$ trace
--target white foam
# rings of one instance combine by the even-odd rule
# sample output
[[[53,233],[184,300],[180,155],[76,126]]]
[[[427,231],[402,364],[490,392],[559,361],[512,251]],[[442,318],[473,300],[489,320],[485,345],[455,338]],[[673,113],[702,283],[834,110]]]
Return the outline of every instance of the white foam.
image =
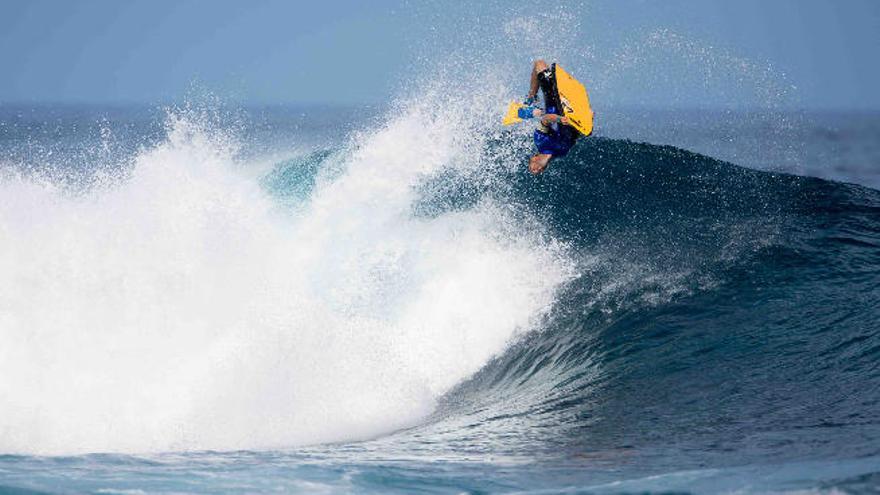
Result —
[[[337,176],[322,180],[296,219],[278,215],[277,206],[253,177],[242,174],[229,141],[186,118],[173,118],[167,141],[138,155],[129,178],[113,186],[76,197],[29,178],[0,179],[0,272],[5,276],[0,291],[0,453],[132,452],[199,449],[256,449],[365,438],[417,423],[432,411],[437,398],[503,350],[513,336],[531,329],[552,304],[555,290],[570,276],[568,262],[552,245],[487,201],[472,209],[431,218],[413,218],[414,186],[425,176],[447,167],[478,166],[481,135],[468,128],[467,116],[414,108],[391,119],[383,128],[354,140]]]

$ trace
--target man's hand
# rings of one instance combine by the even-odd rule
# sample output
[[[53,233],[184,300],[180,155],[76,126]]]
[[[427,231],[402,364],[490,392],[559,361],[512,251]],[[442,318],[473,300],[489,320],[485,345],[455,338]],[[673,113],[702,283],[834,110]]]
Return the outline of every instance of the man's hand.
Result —
[[[549,125],[554,122],[558,122],[565,125],[569,125],[569,121],[567,117],[560,116],[555,114],[547,114],[542,117],[542,123],[545,125]]]

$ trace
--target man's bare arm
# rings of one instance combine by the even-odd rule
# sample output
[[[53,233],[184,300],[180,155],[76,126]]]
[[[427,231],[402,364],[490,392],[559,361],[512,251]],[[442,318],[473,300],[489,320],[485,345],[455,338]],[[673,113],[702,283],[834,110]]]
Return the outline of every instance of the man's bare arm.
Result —
[[[528,99],[533,99],[536,97],[539,87],[538,74],[548,68],[548,66],[544,60],[539,59],[534,62],[533,69],[531,74],[530,83],[530,88],[528,96]]]
[[[558,122],[562,124],[568,125],[569,121],[567,117],[554,114],[546,114],[541,117],[543,125],[548,125],[554,122]],[[540,110],[536,110],[535,117],[541,116],[536,112],[540,112]]]

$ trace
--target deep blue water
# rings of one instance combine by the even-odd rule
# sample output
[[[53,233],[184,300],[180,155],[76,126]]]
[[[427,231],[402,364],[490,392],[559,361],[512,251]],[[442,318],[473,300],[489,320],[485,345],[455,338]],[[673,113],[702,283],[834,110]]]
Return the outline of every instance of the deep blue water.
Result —
[[[688,115],[626,110],[538,178],[527,174],[528,132],[439,120],[412,126],[404,117],[364,128],[354,118],[382,116],[380,110],[267,108],[222,112],[128,108],[0,106],[0,270],[8,274],[0,309],[0,493],[226,493],[259,492],[400,493],[726,493],[809,492],[877,493],[880,482],[880,198],[878,190],[878,116],[795,114],[796,131],[751,131],[730,113],[702,112],[691,120],[713,121],[717,126],[674,125]],[[666,134],[646,135],[645,120],[669,124]]]

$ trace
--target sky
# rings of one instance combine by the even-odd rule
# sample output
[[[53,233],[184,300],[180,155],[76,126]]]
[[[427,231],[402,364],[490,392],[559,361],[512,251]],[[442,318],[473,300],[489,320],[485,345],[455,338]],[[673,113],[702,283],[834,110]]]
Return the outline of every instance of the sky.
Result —
[[[468,2],[389,0],[362,2],[349,0],[303,1],[87,0],[3,0],[0,4],[0,102],[38,102],[149,103],[181,100],[195,88],[215,91],[227,98],[252,103],[333,104],[374,104],[393,99],[404,81],[431,65],[464,60],[474,67],[517,67],[542,54],[564,60],[599,96],[615,104],[679,107],[698,106],[779,106],[824,109],[880,109],[880,63],[880,0],[589,0],[567,3],[530,2],[504,1]]]

